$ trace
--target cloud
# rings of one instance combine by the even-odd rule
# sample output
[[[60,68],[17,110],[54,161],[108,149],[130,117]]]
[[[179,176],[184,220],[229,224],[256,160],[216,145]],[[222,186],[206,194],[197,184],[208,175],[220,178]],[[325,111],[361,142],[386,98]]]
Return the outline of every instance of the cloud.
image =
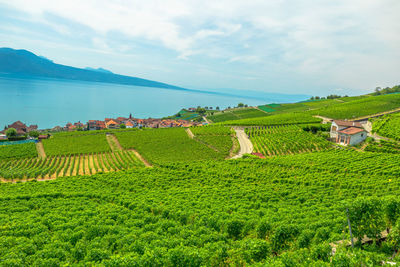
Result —
[[[127,52],[141,44],[155,49],[161,47],[174,53],[175,58],[203,62],[205,57],[210,59],[209,64],[215,64],[215,60],[220,60],[219,64],[243,63],[256,66],[254,76],[258,77],[278,71],[297,76],[305,75],[309,79],[322,77],[329,83],[341,88],[353,86],[361,87],[386,80],[393,83],[398,81],[396,70],[400,69],[400,21],[398,17],[400,2],[396,0],[340,0],[336,1],[318,0],[293,1],[287,0],[202,0],[163,0],[148,1],[134,0],[130,1],[116,0],[38,0],[33,2],[25,0],[0,0],[0,3],[28,15],[26,19],[51,26],[55,31],[70,38],[80,34],[79,27],[70,28],[66,20],[81,26],[83,30],[91,29],[81,35],[88,35],[88,39],[93,48],[108,51],[118,50],[122,52]],[[114,35],[123,36],[124,43],[114,41]],[[65,22],[54,20],[54,17],[63,18]]]

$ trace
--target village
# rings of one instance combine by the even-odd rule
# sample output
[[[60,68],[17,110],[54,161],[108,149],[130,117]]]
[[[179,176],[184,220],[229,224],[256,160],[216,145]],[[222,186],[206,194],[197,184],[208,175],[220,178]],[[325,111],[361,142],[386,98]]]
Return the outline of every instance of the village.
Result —
[[[182,127],[201,126],[205,124],[200,122],[178,119],[180,120],[151,118],[145,119],[134,118],[131,113],[128,118],[124,117],[110,118],[106,118],[103,120],[89,120],[86,124],[79,121],[74,123],[69,122],[64,126],[56,126],[50,129],[40,130],[38,129],[38,125],[32,125],[28,126],[21,121],[17,121],[7,126],[5,126],[3,131],[0,131],[0,140],[7,139],[6,132],[8,129],[12,128],[16,130],[16,136],[28,136],[32,132],[49,133],[67,131],[65,132],[80,131],[88,131],[112,129],[146,128],[161,128]],[[39,139],[43,139],[47,138],[47,135],[38,135]]]

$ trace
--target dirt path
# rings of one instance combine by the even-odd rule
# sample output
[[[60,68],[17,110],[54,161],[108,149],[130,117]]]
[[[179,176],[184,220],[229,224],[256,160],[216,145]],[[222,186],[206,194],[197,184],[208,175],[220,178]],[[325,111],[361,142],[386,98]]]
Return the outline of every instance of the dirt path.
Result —
[[[240,149],[238,154],[236,156],[232,157],[233,159],[240,158],[245,154],[251,154],[253,151],[253,144],[252,144],[244,130],[244,128],[235,127],[234,129],[240,145]]]
[[[113,152],[118,151],[122,151],[123,149],[115,135],[111,134],[107,134],[106,137],[107,140]]]
[[[334,120],[330,118],[317,115],[314,115],[313,117],[322,119],[323,120],[322,123],[327,124],[325,123],[329,123],[333,121]]]
[[[206,116],[203,116],[204,121],[209,124],[213,123],[212,122],[208,120]]]
[[[37,144],[36,142],[36,146],[37,152],[40,158],[44,158],[42,159],[46,158],[46,155],[44,149],[43,144],[42,142],[38,142]]]
[[[352,119],[351,121],[353,121],[366,120],[370,118],[378,117],[388,114],[400,112],[400,108],[398,108],[396,109],[387,111],[374,114],[366,116],[364,116]]]
[[[194,137],[194,135],[189,128],[186,128],[185,130],[189,137],[189,138],[193,139]]]
[[[146,167],[152,167],[152,165],[143,158],[136,150],[132,149],[129,150],[132,151],[138,159],[142,161]]]

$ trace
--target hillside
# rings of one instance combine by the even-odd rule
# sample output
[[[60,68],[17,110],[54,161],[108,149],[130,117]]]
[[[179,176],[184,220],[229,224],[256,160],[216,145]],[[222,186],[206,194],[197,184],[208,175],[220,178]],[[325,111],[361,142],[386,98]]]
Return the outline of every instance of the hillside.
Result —
[[[373,114],[400,108],[399,94],[374,95],[233,109],[218,113],[212,109],[208,116],[220,116],[221,122],[189,128],[143,129],[126,129],[53,133],[51,138],[42,141],[44,155],[39,157],[32,142],[0,145],[0,199],[2,203],[0,221],[0,266],[49,266],[72,265],[127,266],[378,266],[385,262],[400,263],[400,118],[398,112],[374,118]],[[334,118],[348,118],[371,115],[372,132],[365,141],[355,146],[340,145],[329,139],[330,124],[324,124],[316,114],[328,115]],[[235,159],[242,137],[254,145],[254,154]],[[350,247],[351,236],[355,244],[354,248]],[[352,237],[349,232],[348,220],[351,224]]]
[[[9,48],[0,48],[0,72],[9,74],[34,76],[65,79],[99,82],[113,83],[138,86],[163,88],[185,90],[185,89],[175,86],[155,81],[134,77],[119,75],[100,68],[96,69],[89,68],[83,69],[57,64],[43,57],[40,57],[26,50],[16,50]]]

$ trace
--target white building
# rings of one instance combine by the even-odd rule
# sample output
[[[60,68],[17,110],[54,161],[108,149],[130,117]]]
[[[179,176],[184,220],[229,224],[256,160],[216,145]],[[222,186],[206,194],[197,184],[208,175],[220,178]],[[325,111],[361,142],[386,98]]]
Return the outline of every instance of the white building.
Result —
[[[4,140],[7,139],[7,136],[3,134],[0,134],[0,140]]]
[[[330,136],[332,140],[339,144],[346,145],[355,145],[364,141],[367,137],[367,132],[363,126],[360,122],[345,121],[339,120],[333,120],[331,127]]]

